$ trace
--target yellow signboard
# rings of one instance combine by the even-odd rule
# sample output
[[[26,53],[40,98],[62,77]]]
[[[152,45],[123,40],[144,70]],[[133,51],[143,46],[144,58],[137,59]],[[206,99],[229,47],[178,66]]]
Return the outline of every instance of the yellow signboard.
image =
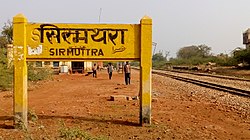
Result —
[[[36,24],[28,23],[26,27],[27,37],[27,60],[38,59],[78,59],[91,59],[95,58],[96,60],[133,59],[138,59],[139,61],[140,55],[139,51],[140,49],[139,45],[140,35],[140,25],[134,24],[69,24]]]
[[[152,19],[146,16],[141,19],[140,24],[50,24],[28,23],[24,15],[18,14],[13,19],[14,70],[14,111],[15,125],[17,126],[21,122],[27,127],[27,114],[28,110],[27,93],[27,65],[26,61],[46,61],[50,60],[53,61],[66,59],[70,61],[79,60],[105,60],[109,61],[130,60],[136,60],[140,62],[140,124],[151,124],[151,79],[152,57]]]

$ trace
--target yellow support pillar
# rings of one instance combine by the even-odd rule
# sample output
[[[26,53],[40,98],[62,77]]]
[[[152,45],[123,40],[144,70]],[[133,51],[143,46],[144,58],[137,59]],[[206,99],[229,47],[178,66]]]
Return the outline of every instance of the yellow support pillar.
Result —
[[[140,53],[141,57],[140,64],[140,108],[140,123],[141,125],[146,124],[151,124],[151,79],[152,59],[152,20],[150,17],[146,16],[144,16],[141,20],[140,22],[141,26],[141,49]]]
[[[19,14],[14,17],[13,18],[13,31],[14,59],[14,110],[14,120],[15,128],[27,128],[27,107],[28,109],[27,100],[27,74],[26,53],[26,28],[27,20],[25,16],[21,14]]]

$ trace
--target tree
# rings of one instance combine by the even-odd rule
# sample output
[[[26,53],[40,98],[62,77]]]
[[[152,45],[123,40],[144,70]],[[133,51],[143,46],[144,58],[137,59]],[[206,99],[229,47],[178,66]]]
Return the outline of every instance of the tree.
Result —
[[[207,46],[203,44],[201,45],[196,46],[198,47],[199,51],[198,51],[200,56],[204,57],[202,58],[212,55],[210,53],[211,49],[212,48]]]
[[[7,53],[7,49],[6,48],[8,43],[12,43],[12,33],[13,27],[12,29],[12,24],[9,20],[4,26],[2,29],[2,31],[0,37],[0,80],[0,91],[2,90],[6,90],[12,87],[13,74],[13,70],[12,67],[8,67]]]
[[[7,39],[3,36],[0,36],[0,50],[2,48],[6,48],[6,46],[8,43]]]
[[[165,51],[165,59],[168,60],[168,57],[170,53],[170,51]]]
[[[0,50],[1,48],[0,53],[1,53],[0,56],[0,63],[1,63],[5,64],[7,60],[7,49],[6,51],[7,44],[12,43],[13,27],[11,22],[9,20],[6,24],[5,22],[4,28],[3,26],[2,31],[0,37]]]
[[[154,54],[152,60],[155,61],[166,61],[166,57],[164,57],[162,51],[157,52],[159,53]]]
[[[233,54],[234,54],[233,58],[239,63],[245,63],[250,64],[250,50],[248,49],[238,49],[234,51]]]
[[[3,26],[2,31],[3,32],[1,32],[3,36],[4,37],[5,37],[8,43],[11,44],[13,41],[13,25],[11,21],[9,19],[6,24],[5,22],[4,28]]]
[[[188,59],[192,58],[193,57],[199,57],[204,58],[210,55],[211,48],[205,45],[197,45],[199,46],[191,45],[193,46],[189,46],[181,48],[177,53],[177,58]]]
[[[164,67],[166,64],[166,60],[167,62],[166,57],[163,56],[163,52],[161,49],[159,52],[153,55],[152,60],[153,68],[157,68],[156,69]]]

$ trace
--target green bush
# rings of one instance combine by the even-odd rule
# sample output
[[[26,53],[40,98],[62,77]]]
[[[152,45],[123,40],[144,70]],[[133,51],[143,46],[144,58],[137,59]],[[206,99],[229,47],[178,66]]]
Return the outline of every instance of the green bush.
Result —
[[[1,78],[0,83],[0,90],[8,90],[12,87],[13,77],[13,69],[12,67],[8,67],[6,53],[6,49],[4,48],[0,48],[0,80]]]
[[[81,130],[79,129],[81,128],[72,128],[66,127],[64,122],[60,122],[61,124],[61,128],[59,130],[59,135],[60,135],[59,137],[63,139],[70,140],[76,139],[87,140],[108,140],[108,138],[103,136],[98,137],[94,137],[89,134],[88,133]]]
[[[28,64],[28,80],[33,81],[35,81],[44,80],[52,78],[53,72],[54,71],[50,68],[44,67],[35,67],[32,65]]]
[[[153,61],[152,64],[153,69],[164,69],[166,65],[166,61]]]
[[[131,66],[138,67],[140,66],[140,62],[138,61],[132,61],[130,64]]]
[[[13,85],[13,75],[14,75],[13,71],[13,67],[8,68],[7,65],[7,64],[0,63],[0,90],[2,90],[2,91],[11,89],[11,88]],[[29,65],[28,68],[28,80],[32,81],[36,81],[49,79],[52,78],[53,73],[52,69],[48,68],[37,68]]]
[[[13,66],[8,66],[8,63],[6,55],[6,49],[4,48],[0,48],[0,83],[0,91],[10,90],[13,86],[13,78],[14,74],[13,70]],[[33,65],[28,65],[28,80],[35,81],[48,79],[52,77],[53,73],[52,69],[48,68],[38,68],[31,66]]]
[[[12,87],[13,79],[13,68],[6,68],[8,67],[0,63],[0,80],[1,78],[0,83],[0,91],[8,90]]]

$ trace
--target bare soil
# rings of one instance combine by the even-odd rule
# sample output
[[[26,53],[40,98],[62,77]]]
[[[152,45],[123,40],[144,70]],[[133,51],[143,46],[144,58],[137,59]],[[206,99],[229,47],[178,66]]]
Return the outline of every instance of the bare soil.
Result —
[[[212,72],[210,73],[220,74],[218,75],[232,76],[242,78],[250,79],[250,72],[249,68],[247,69],[241,69],[226,67],[216,67],[210,71]]]
[[[197,139],[229,139],[236,140],[243,139],[245,140],[250,139],[250,118],[248,112],[242,112],[235,110],[223,105],[205,100],[201,100],[184,95],[177,99],[182,93],[178,87],[165,86],[170,81],[165,81],[159,76],[153,76],[152,86],[153,90],[152,115],[152,125],[140,127],[139,122],[139,100],[128,100],[110,101],[110,95],[124,95],[132,97],[138,96],[139,90],[139,71],[132,71],[131,85],[124,85],[124,75],[114,72],[112,80],[108,80],[108,75],[106,71],[98,71],[98,77],[94,78],[90,75],[86,76],[82,74],[62,75],[56,75],[53,80],[43,81],[34,84],[30,83],[31,86],[28,91],[28,104],[30,112],[33,112],[33,115],[38,116],[38,121],[29,120],[29,126],[27,131],[21,130],[13,129],[13,97],[11,91],[3,92],[0,93],[0,140],[19,139],[60,139],[60,135],[59,131],[62,127],[62,123],[65,123],[65,126],[71,128],[77,128],[88,133],[93,136],[104,136],[113,140],[142,139],[140,140]]]

